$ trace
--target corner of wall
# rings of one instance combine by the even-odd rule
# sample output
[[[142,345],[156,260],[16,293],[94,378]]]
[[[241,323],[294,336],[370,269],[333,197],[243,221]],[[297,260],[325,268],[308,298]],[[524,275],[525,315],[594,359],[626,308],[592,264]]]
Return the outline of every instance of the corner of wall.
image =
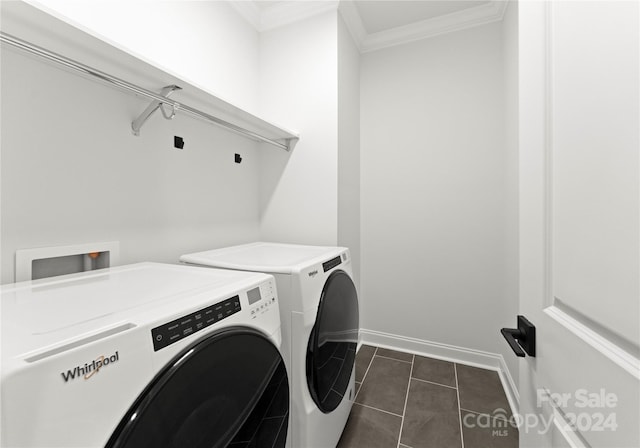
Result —
[[[291,153],[274,155],[267,151],[261,154],[260,191],[260,215],[261,235],[263,239],[307,244],[336,245],[338,230],[338,56],[336,10],[260,33],[259,92],[260,113],[276,122],[285,123],[300,134],[301,138]]]
[[[360,55],[356,45],[340,14],[337,14],[338,26],[338,224],[338,245],[349,247],[352,255],[356,287],[360,290],[360,272],[361,258],[360,235],[360,119]]]

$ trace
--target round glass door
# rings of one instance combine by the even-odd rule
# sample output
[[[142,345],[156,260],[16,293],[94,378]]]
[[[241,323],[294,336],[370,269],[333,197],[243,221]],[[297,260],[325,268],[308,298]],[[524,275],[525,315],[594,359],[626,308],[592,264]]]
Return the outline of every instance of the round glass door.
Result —
[[[308,344],[306,363],[307,381],[310,393],[317,406],[325,413],[333,411],[341,402],[347,390],[354,366],[358,338],[359,320],[358,300],[355,286],[347,273],[341,270],[337,270],[331,273],[324,286],[320,300],[317,317]]]
[[[289,405],[289,385],[284,363],[277,349],[268,339],[258,332],[247,328],[233,327],[208,336],[182,351],[154,378],[125,415],[107,444],[106,448],[163,448],[284,447],[287,433]]]

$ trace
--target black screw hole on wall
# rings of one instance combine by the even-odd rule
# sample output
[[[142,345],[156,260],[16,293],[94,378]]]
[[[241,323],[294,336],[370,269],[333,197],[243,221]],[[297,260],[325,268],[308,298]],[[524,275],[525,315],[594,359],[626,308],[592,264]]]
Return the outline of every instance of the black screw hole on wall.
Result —
[[[242,162],[242,158],[241,155],[236,153],[235,156],[235,163],[241,164],[240,163]]]
[[[183,138],[178,136],[174,136],[174,147],[179,149],[183,149],[184,147],[184,142]]]

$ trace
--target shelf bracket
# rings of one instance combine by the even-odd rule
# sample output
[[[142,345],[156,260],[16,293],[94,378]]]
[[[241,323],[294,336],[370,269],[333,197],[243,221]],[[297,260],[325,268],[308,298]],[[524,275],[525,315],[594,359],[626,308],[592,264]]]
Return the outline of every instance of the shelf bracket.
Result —
[[[286,146],[285,150],[288,152],[291,152],[297,143],[299,139],[300,138],[295,137],[294,138],[290,138],[284,139],[284,145]]]
[[[175,109],[176,111],[175,103],[171,102],[172,109],[171,113],[167,114],[164,109],[164,103],[158,100],[154,100],[149,105],[131,124],[133,135],[139,136],[141,128],[151,115],[160,107],[163,116],[167,119],[172,119],[175,115]],[[181,87],[174,85],[165,86],[161,91],[160,95],[167,98],[176,90],[181,90]]]

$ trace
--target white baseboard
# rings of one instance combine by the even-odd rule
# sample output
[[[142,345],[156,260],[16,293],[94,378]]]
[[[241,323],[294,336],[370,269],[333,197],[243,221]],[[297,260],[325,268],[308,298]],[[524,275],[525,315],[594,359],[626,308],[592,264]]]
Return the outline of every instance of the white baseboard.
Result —
[[[519,413],[519,394],[511,373],[502,355],[419,339],[385,333],[371,330],[361,329],[358,350],[362,344],[376,346],[457,363],[497,371],[514,415]]]

